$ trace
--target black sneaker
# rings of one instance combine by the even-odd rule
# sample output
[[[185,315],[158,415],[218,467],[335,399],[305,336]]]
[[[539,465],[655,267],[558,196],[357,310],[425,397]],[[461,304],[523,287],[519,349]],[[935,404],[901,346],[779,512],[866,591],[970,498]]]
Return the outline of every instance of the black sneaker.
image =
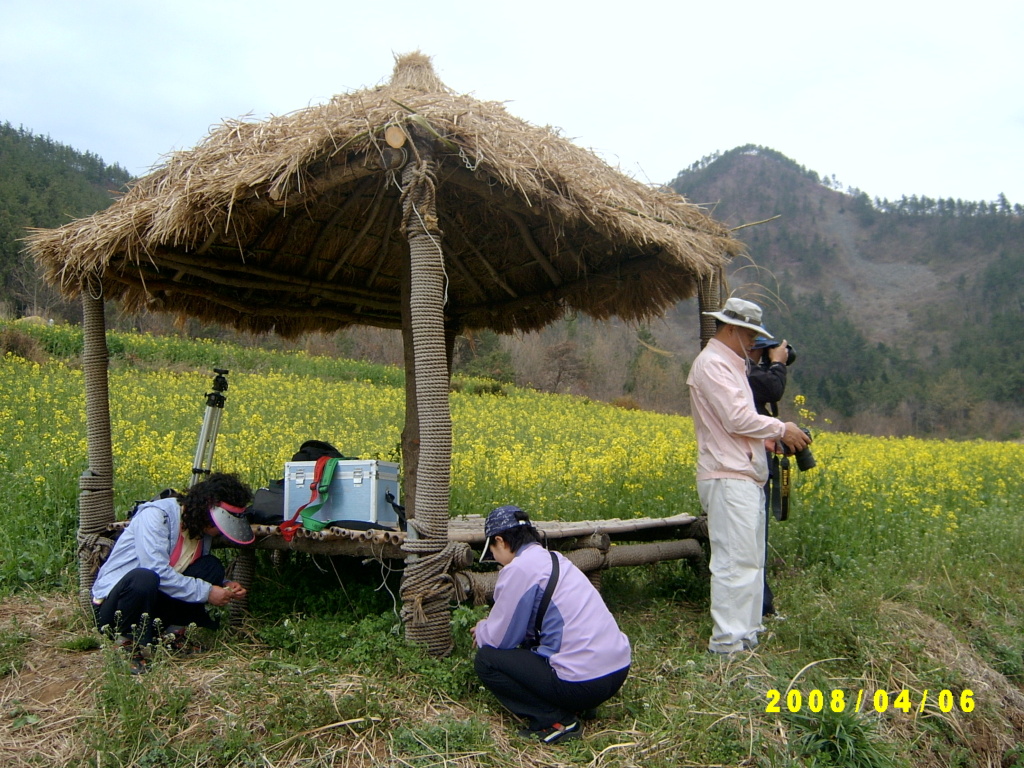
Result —
[[[161,638],[161,644],[172,652],[181,652],[186,650],[189,644],[188,632],[187,628],[182,626],[172,625],[167,630]]]
[[[186,626],[170,626],[168,630],[160,639],[160,645],[169,652],[179,657],[187,657],[203,653],[208,650],[204,643],[201,635],[194,625]]]
[[[148,659],[140,653],[132,656],[129,661],[129,671],[131,675],[142,675],[146,673],[148,668]]]
[[[557,744],[580,738],[583,729],[581,725],[577,720],[568,724],[555,723],[551,727],[542,729],[536,733],[541,743],[550,745]]]

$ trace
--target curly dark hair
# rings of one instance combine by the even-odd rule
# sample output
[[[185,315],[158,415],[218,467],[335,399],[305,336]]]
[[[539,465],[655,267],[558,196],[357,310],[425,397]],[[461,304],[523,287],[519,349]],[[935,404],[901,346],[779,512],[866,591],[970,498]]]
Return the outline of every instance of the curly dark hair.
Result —
[[[527,544],[532,543],[541,543],[541,538],[537,530],[530,522],[528,513],[522,510],[519,510],[514,513],[517,521],[524,521],[529,524],[512,527],[495,535],[501,537],[512,553],[514,553]]]
[[[213,525],[209,510],[219,502],[225,502],[231,505],[244,508],[251,503],[253,497],[252,490],[234,474],[224,473],[213,473],[205,480],[191,487],[179,500],[182,508],[181,517],[182,525],[193,539],[203,537],[206,528]]]

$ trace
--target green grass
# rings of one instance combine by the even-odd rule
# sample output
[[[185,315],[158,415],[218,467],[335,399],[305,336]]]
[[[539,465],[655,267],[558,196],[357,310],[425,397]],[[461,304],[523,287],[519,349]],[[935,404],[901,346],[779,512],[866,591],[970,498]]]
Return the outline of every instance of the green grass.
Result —
[[[134,366],[184,366],[201,370],[215,367],[242,370],[255,373],[271,370],[321,378],[364,381],[401,387],[405,375],[400,369],[352,360],[309,355],[300,351],[294,352],[248,347],[217,341],[108,331],[106,335],[109,355],[114,364],[130,363]],[[62,325],[15,325],[19,331],[36,339],[48,355],[69,361],[80,356],[83,348],[83,334],[80,326]],[[3,327],[12,327],[9,323],[0,323]]]
[[[0,679],[17,671],[23,666],[25,652],[31,639],[30,635],[21,628],[15,619],[11,624],[0,629]]]
[[[799,479],[792,520],[773,525],[770,577],[784,621],[770,621],[759,653],[727,661],[704,653],[710,629],[708,582],[681,561],[604,572],[602,593],[634,645],[634,668],[621,693],[602,707],[585,740],[556,751],[515,741],[515,724],[475,679],[468,630],[487,610],[464,605],[453,611],[454,653],[438,660],[405,643],[397,616],[398,565],[296,556],[277,566],[261,551],[246,626],[212,635],[212,651],[196,657],[175,658],[160,650],[144,678],[127,676],[123,658],[107,644],[100,648],[83,618],[71,610],[51,616],[48,603],[70,605],[75,583],[76,478],[18,472],[9,434],[0,455],[0,493],[6,498],[6,537],[0,545],[0,589],[12,606],[31,588],[33,609],[0,614],[0,735],[38,744],[24,765],[59,765],[47,750],[59,742],[69,765],[207,767],[318,765],[668,767],[685,766],[968,766],[990,764],[1024,768],[1024,630],[1024,566],[1020,559],[1022,490],[1013,473],[1017,447],[990,456],[985,446],[822,439],[815,445],[819,474]],[[152,369],[127,378],[138,391],[163,367],[196,368],[203,382],[214,364],[244,371],[283,370],[316,386],[339,380],[386,388],[400,387],[400,371],[303,355],[119,334],[110,337],[115,364]],[[40,674],[67,675],[80,667],[86,674],[69,712],[50,711],[17,686]],[[548,403],[506,385],[494,391],[473,381],[459,396],[480,396],[493,414],[538,412]],[[673,466],[651,507],[674,513],[692,502],[692,466]],[[629,514],[631,497],[651,493],[642,473],[629,475],[626,454],[613,463],[619,496],[605,489],[615,514]],[[74,329],[42,329],[47,354],[74,355]],[[544,441],[536,424],[517,422],[508,433],[525,453]],[[577,418],[612,423],[604,406],[566,400],[565,409]],[[580,431],[587,450],[623,452],[610,435]],[[62,445],[58,435],[51,444],[37,439],[16,462],[31,462]],[[79,381],[65,371],[50,377],[63,399],[75,398]],[[890,703],[905,691],[912,708],[875,711],[873,696],[881,689]],[[953,478],[936,463],[952,451],[964,476]],[[482,502],[466,484],[457,492],[469,508]],[[551,481],[540,489],[520,491],[552,497],[564,491]],[[144,478],[127,476],[128,495],[144,493]],[[929,527],[933,519],[946,526],[949,511],[955,512],[955,533]],[[507,445],[490,445],[480,461],[495,461]],[[517,476],[502,475],[500,493],[516,490]],[[905,452],[916,452],[909,471],[897,467]],[[843,712],[828,706],[837,690],[844,696]],[[811,710],[811,691],[822,691],[821,711]],[[960,711],[966,690],[972,691],[973,712]],[[772,691],[779,691],[779,712],[771,711]],[[939,706],[941,691],[948,691],[949,711]],[[48,430],[46,418],[23,429]],[[871,473],[848,471],[869,462]],[[920,498],[899,498],[910,487]],[[482,427],[465,435],[480,440]]]

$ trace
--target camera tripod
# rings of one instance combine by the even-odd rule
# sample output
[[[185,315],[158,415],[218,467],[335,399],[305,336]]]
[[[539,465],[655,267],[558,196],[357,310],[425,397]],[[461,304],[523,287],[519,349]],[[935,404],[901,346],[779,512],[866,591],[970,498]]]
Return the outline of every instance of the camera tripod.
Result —
[[[212,466],[212,461],[221,418],[225,402],[225,393],[229,387],[225,376],[230,372],[225,369],[214,368],[215,376],[213,380],[212,391],[206,394],[206,407],[193,462],[192,474],[188,487],[190,488],[210,474]]]

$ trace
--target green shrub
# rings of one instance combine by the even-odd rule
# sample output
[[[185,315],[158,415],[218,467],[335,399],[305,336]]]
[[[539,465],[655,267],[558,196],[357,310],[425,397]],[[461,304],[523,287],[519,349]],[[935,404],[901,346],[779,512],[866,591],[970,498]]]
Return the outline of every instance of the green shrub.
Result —
[[[827,707],[819,714],[787,713],[786,719],[794,729],[790,739],[790,748],[799,756],[811,759],[813,765],[834,768],[893,768],[897,765],[894,751],[877,736],[875,722],[867,716],[849,712],[836,713]]]

